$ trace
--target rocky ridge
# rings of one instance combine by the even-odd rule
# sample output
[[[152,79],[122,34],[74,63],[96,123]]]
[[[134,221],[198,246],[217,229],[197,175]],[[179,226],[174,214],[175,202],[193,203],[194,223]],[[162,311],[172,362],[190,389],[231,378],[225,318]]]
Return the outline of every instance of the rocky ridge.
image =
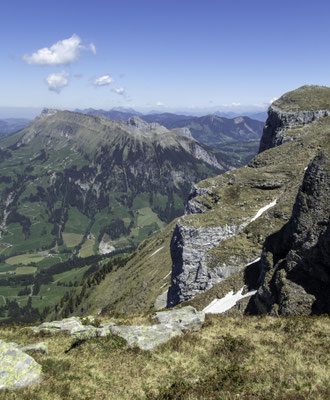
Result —
[[[264,133],[261,139],[259,152],[278,146],[287,141],[294,140],[291,136],[286,134],[286,131],[304,125],[309,124],[318,119],[326,117],[330,115],[330,110],[319,110],[288,112],[284,112],[279,108],[274,105],[268,109],[268,117],[264,129]]]
[[[329,152],[330,118],[329,120],[330,96],[325,110],[312,109],[291,111],[286,108],[283,112],[274,104],[269,111],[269,117],[265,127],[261,146],[262,152],[245,167],[199,183],[194,188],[186,208],[186,215],[178,220],[171,240],[172,274],[171,284],[168,294],[167,306],[171,307],[181,302],[194,298],[215,286],[219,286],[232,276],[236,276],[242,286],[248,277],[242,271],[253,269],[253,288],[257,288],[259,283],[255,280],[260,256],[266,238],[281,230],[291,217],[293,207],[307,167],[321,148],[325,153]],[[200,306],[207,306],[202,300]],[[281,104],[282,98],[277,102]]]
[[[111,334],[120,336],[127,341],[128,345],[132,347],[137,346],[143,350],[150,350],[173,337],[181,334],[185,331],[198,331],[203,325],[205,318],[205,313],[190,306],[176,310],[157,312],[152,319],[160,323],[147,326],[129,326],[117,325],[113,322],[105,322],[98,326],[92,325],[95,321],[95,317],[91,316],[82,318],[78,317],[72,317],[64,319],[60,321],[44,322],[40,326],[31,328],[35,334],[46,333],[55,334],[63,332],[69,334],[74,338],[78,340],[86,340],[95,337],[104,337]]]
[[[259,264],[260,272],[259,282],[260,287],[254,299],[254,304],[257,312],[286,315],[297,315],[330,313],[329,293],[330,289],[330,207],[329,198],[330,192],[330,158],[323,153],[319,153],[308,166],[294,205],[292,215],[288,223],[278,232],[267,238],[264,245],[261,260]]]

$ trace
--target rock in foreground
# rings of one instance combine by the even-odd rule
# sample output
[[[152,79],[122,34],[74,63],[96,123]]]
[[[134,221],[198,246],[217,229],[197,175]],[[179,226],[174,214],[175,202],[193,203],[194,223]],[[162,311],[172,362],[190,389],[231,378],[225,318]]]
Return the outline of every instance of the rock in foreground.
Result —
[[[0,389],[19,389],[35,383],[39,382],[41,374],[41,366],[31,357],[25,353],[14,343],[7,343],[1,340],[0,341]]]

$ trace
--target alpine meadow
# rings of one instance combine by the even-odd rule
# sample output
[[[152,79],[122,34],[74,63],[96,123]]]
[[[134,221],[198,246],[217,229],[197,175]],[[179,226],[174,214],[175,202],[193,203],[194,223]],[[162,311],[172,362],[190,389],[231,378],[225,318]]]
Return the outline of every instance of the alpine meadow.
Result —
[[[275,6],[256,1],[228,3],[211,0],[201,3],[187,1],[162,3],[96,0],[93,4],[75,1],[46,4],[39,0],[17,4],[4,0],[0,32],[4,38],[0,54],[0,315],[0,400],[115,400],[119,399],[164,400],[258,400],[325,400],[330,398],[329,344],[330,328],[330,93],[328,41],[330,5],[323,0],[316,0],[314,16],[307,1],[278,2]]]

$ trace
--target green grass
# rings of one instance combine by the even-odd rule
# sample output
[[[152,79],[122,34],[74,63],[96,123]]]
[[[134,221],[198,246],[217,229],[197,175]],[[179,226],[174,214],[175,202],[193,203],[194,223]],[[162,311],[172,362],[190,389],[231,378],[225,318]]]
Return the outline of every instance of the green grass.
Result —
[[[86,240],[83,244],[79,252],[79,256],[82,257],[87,257],[94,254],[94,251],[95,239],[90,240],[86,239]]]
[[[83,237],[83,235],[82,234],[72,233],[63,233],[63,240],[65,245],[70,248],[77,246],[81,241]]]
[[[38,270],[39,269],[46,269],[55,264],[63,262],[67,260],[70,256],[70,254],[52,254],[54,255],[45,258],[41,261],[37,263]]]
[[[280,109],[287,112],[291,112],[307,110],[319,110],[330,109],[330,88],[325,86],[306,85],[299,88],[293,91],[287,93],[282,96],[271,105],[281,108]]]
[[[16,276],[17,275],[21,275],[34,274],[37,270],[37,268],[35,267],[17,267],[15,271]]]
[[[69,209],[68,221],[66,223],[64,232],[67,233],[85,234],[87,230],[90,223],[90,222],[89,218],[84,215],[75,207]]]
[[[15,265],[20,264],[27,265],[31,263],[32,262],[37,263],[41,261],[45,258],[42,254],[24,254],[22,255],[14,256],[7,259],[6,258],[6,263],[11,265]]]
[[[34,296],[32,302],[32,306],[37,308],[41,311],[47,306],[52,306],[60,301],[66,292],[73,289],[70,287],[59,286],[55,284],[50,283],[45,285],[41,285],[40,291],[37,296]]]
[[[79,283],[82,278],[84,273],[90,266],[88,265],[78,269],[73,269],[69,271],[63,272],[64,273],[54,275],[54,280],[53,284],[55,285],[57,282],[66,283],[78,281]]]

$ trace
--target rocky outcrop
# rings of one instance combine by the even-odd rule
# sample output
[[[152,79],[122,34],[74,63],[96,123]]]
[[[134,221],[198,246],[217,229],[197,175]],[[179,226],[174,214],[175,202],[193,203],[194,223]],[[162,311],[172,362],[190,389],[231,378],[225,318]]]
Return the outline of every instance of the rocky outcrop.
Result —
[[[204,312],[198,312],[193,306],[188,306],[183,308],[174,310],[157,312],[155,315],[155,317],[160,323],[165,324],[175,323],[179,324],[181,330],[186,331],[184,330],[191,331],[196,331],[200,330],[205,320],[205,316]]]
[[[260,144],[259,153],[273,147],[278,146],[287,141],[293,140],[292,136],[287,135],[287,130],[308,124],[318,119],[326,117],[330,115],[330,110],[312,110],[289,112],[285,112],[275,106],[270,106],[268,112],[268,118],[266,122]]]
[[[330,109],[330,91],[312,87],[305,87],[285,95],[269,108],[269,117],[266,124],[260,146],[260,154],[247,166],[201,182],[195,186],[189,198],[185,216],[180,219],[174,230],[171,243],[172,270],[171,285],[169,289],[167,306],[172,307],[179,303],[192,299],[224,281],[229,277],[245,269],[251,261],[260,257],[265,238],[270,237],[283,228],[290,218],[298,191],[303,179],[305,170],[320,148],[329,153]],[[290,292],[297,291],[296,282],[292,280]],[[302,293],[303,298],[308,298]]]
[[[173,263],[172,270],[172,279],[171,286],[168,292],[167,306],[172,307],[195,296],[202,291],[208,290],[215,284],[233,273],[236,268],[229,265],[224,265],[210,269],[207,265],[207,251],[215,247],[222,241],[237,234],[245,225],[227,225],[214,228],[198,228],[184,225],[179,222],[175,227],[172,238],[171,245],[171,255]]]
[[[150,350],[159,345],[166,342],[173,337],[183,334],[186,331],[198,331],[203,325],[205,318],[204,312],[198,312],[195,308],[188,306],[179,310],[159,312],[153,317],[158,320],[159,324],[147,326],[130,326],[116,325],[112,322],[104,322],[98,326],[90,325],[86,325],[86,323],[92,323],[94,318],[90,316],[83,319],[76,317],[67,318],[60,321],[47,322],[42,324],[38,327],[32,327],[33,332],[37,334],[45,332],[56,334],[61,332],[69,334],[74,338],[78,340],[86,340],[97,337],[104,337],[110,335],[117,335],[126,340],[129,346],[134,347],[136,346],[143,350]]]
[[[201,188],[197,186],[199,185],[194,185],[189,195],[186,206],[185,210],[185,214],[193,214],[202,213],[207,209],[205,205],[200,201],[199,197],[209,192],[207,188]]]
[[[285,225],[281,231],[267,238],[264,246],[262,259],[260,263],[261,272],[260,276],[261,286],[254,300],[254,304],[258,312],[285,315],[298,315],[330,313],[330,201],[330,158],[324,154],[319,154],[309,165],[306,171],[302,185],[297,196],[290,221]]]
[[[125,339],[130,347],[138,347],[142,350],[151,350],[157,346],[161,344],[165,343],[173,337],[181,335],[182,331],[178,325],[170,324],[156,324],[158,325],[146,326],[116,326],[111,329],[112,333],[117,335]]]
[[[19,346],[14,343],[7,343],[1,340],[0,341],[0,389],[19,389],[39,382],[41,375],[41,366],[31,357],[24,352]]]

